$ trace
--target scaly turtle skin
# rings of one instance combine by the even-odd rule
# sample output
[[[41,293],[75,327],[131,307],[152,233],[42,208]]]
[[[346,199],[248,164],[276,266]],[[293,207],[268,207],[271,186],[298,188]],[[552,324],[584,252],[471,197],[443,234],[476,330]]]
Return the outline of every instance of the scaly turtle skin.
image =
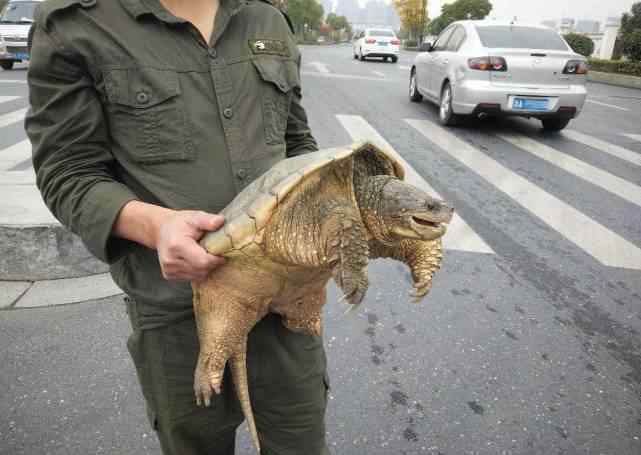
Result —
[[[433,274],[438,270],[442,257],[441,239],[452,216],[453,209],[404,181],[404,168],[390,155],[370,143],[344,148],[330,149],[283,160],[242,191],[222,213],[226,220],[225,228],[202,237],[201,244],[210,254],[226,256],[227,264],[213,271],[205,282],[193,283],[195,312],[200,345],[194,388],[198,404],[209,405],[213,391],[219,394],[225,365],[229,361],[237,393],[257,450],[260,446],[249,399],[246,366],[247,335],[256,323],[270,312],[279,313],[286,328],[320,335],[322,308],[326,300],[325,287],[330,278],[334,279],[351,305],[361,304],[368,287],[367,264],[373,258],[394,258],[409,265],[414,281],[415,297],[418,301],[430,291]]]

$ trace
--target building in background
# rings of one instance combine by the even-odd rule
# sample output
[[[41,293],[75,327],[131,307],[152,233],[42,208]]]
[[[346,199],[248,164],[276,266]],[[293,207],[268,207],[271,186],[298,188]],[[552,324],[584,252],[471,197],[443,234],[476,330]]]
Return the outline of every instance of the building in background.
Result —
[[[544,20],[546,21],[542,21],[541,24],[548,27],[556,30],[557,28],[557,22],[552,20]]]
[[[337,0],[336,9],[336,14],[345,16],[351,24],[354,31],[372,27],[381,27],[392,28],[396,30],[400,29],[400,20],[393,6],[381,0],[370,0],[365,4],[364,8],[360,8],[358,0]]]
[[[599,33],[600,31],[600,22],[595,20],[578,20],[575,28],[575,32],[580,33],[588,34]]]
[[[620,19],[616,17],[609,17],[605,22],[602,29],[600,21],[583,19],[577,21],[572,18],[565,18],[561,19],[557,26],[557,21],[546,20],[541,22],[542,24],[555,29],[561,34],[574,33],[579,33],[588,36],[595,44],[592,57],[604,59],[611,59],[614,51],[614,46],[620,27]]]

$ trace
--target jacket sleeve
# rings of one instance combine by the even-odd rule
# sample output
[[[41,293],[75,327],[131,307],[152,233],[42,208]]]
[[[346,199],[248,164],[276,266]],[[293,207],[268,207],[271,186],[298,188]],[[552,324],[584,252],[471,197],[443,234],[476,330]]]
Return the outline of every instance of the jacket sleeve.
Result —
[[[25,129],[32,144],[34,168],[36,172],[37,185],[48,208],[61,223],[80,236],[90,252],[103,261],[109,263],[115,262],[131,245],[128,241],[113,237],[111,231],[121,209],[128,202],[138,198],[131,190],[115,178],[114,169],[115,160],[110,150],[108,132],[99,97],[90,74],[82,58],[63,45],[59,37],[36,22],[34,26],[31,60],[28,75],[30,95],[30,108],[25,121]]]

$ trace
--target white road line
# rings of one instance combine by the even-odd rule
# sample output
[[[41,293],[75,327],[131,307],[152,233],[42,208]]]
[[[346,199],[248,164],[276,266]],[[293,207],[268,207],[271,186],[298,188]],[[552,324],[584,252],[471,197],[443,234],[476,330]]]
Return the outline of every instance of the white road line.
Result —
[[[409,70],[412,68],[409,66],[400,66],[400,65],[397,67],[401,70]]]
[[[27,82],[26,80],[22,80],[4,79],[0,79],[0,83],[19,84],[27,84]]]
[[[17,110],[4,115],[0,115],[0,128],[2,128],[15,123],[23,121],[26,113],[27,113],[28,107],[23,109]]]
[[[380,77],[385,77],[385,74],[381,72],[377,71],[372,71],[372,73]]]
[[[406,180],[410,183],[420,188],[438,198],[442,198],[396,151],[366,120],[359,116],[337,115],[339,121],[354,141],[365,140],[371,141],[380,147],[389,151],[404,167],[406,171]],[[444,247],[448,249],[490,254],[495,254],[491,247],[484,242],[459,216],[455,214],[446,234],[443,240]]]
[[[307,65],[314,67],[318,72],[326,74],[330,73],[330,71],[328,67],[324,63],[318,62],[311,62]]]
[[[26,160],[31,157],[31,144],[29,140],[24,140],[0,151],[0,171],[5,171]]]
[[[360,76],[356,75],[344,74],[338,74],[334,73],[328,74],[318,72],[302,71],[301,74],[305,76],[319,77],[323,78],[336,79],[343,79],[354,80],[369,81],[391,83],[389,82],[396,83],[401,79],[395,79],[375,77]]]
[[[599,139],[574,130],[565,129],[562,134],[572,140],[594,148],[628,162],[641,166],[641,153],[634,152],[625,148],[603,141]]]
[[[636,205],[641,206],[641,187],[577,159],[571,156],[522,135],[514,133],[503,133],[496,136],[523,150],[532,154],[562,169]]]
[[[0,104],[6,102],[12,101],[21,98],[18,96],[0,96]]]
[[[420,120],[405,120],[409,124],[453,158],[459,161],[500,190],[576,245],[602,263],[608,266],[641,270],[641,249],[569,205],[510,170],[449,132],[428,121]]]
[[[623,135],[634,140],[641,142],[641,135],[639,134],[625,134]]]
[[[629,109],[614,105],[597,101],[589,99],[587,99],[586,102],[603,106],[623,111],[629,111]]]

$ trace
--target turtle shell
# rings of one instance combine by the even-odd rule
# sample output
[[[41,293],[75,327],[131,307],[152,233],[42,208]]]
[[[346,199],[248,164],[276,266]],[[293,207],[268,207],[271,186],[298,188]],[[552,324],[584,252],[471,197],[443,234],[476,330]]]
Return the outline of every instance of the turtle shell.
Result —
[[[347,147],[327,149],[283,160],[279,162],[241,191],[221,213],[226,221],[223,229],[205,234],[200,243],[210,254],[225,256],[237,251],[251,243],[265,226],[280,203],[305,180],[327,166],[331,166],[346,160],[362,160],[369,175],[393,175],[400,179],[404,179],[404,168],[391,154],[369,142],[360,142]]]

